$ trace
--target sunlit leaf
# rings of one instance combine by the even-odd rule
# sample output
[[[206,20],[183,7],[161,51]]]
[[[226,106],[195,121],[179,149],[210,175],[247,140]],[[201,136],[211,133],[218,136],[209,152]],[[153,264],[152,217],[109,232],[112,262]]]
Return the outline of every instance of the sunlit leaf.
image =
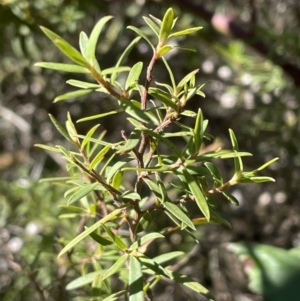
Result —
[[[53,115],[49,114],[49,116],[52,122],[57,129],[62,135],[64,137],[69,141],[73,143],[72,139],[71,138],[68,133],[63,127],[55,118]]]
[[[169,8],[165,14],[163,18],[159,33],[159,44],[162,46],[168,38],[170,34],[172,27],[174,19],[174,12],[172,8]]]
[[[99,84],[92,83],[86,82],[80,80],[76,80],[73,79],[69,80],[68,79],[67,83],[73,86],[84,89],[95,89],[99,88]]]
[[[104,274],[106,270],[101,270],[103,271],[97,271],[90,273],[84,275],[72,281],[66,286],[66,290],[71,290],[76,289],[83,286],[93,282],[96,277]]]
[[[197,230],[196,229],[192,222],[189,218],[180,208],[180,207],[168,201],[163,204],[165,208],[179,220],[183,223],[189,227],[193,230]]]
[[[159,36],[159,30],[160,30],[156,23],[152,20],[150,18],[144,17],[143,18],[144,20],[147,24],[152,30],[155,33],[158,38]]]
[[[89,59],[89,62],[92,64],[95,57],[96,46],[98,41],[99,36],[105,24],[111,19],[112,19],[112,16],[106,16],[102,18],[101,18],[94,27],[91,33],[89,38],[89,42],[87,48],[87,55]]]
[[[207,201],[205,197],[195,180],[188,172],[186,169],[183,169],[183,173],[187,183],[192,193],[199,208],[204,215],[207,219],[209,222],[210,218],[210,212]]]
[[[75,73],[83,73],[88,74],[90,73],[89,69],[81,66],[70,64],[59,63],[45,62],[39,62],[34,64],[35,66],[49,69],[66,72]]]
[[[97,181],[96,183],[88,184],[81,188],[74,194],[69,198],[68,204],[71,204],[79,200],[87,195],[92,191],[93,191],[98,184]]]
[[[125,90],[127,91],[135,86],[139,79],[141,72],[142,72],[143,64],[142,62],[138,62],[132,67],[127,78],[125,85]]]
[[[145,33],[138,28],[133,26],[127,26],[127,28],[133,30],[135,32],[149,43],[149,44],[154,50],[154,47],[150,40],[149,39],[145,34]]]
[[[128,257],[128,254],[124,254],[108,269],[103,276],[103,280],[107,278],[120,271],[120,270],[124,265]]]
[[[77,236],[71,241],[62,249],[58,255],[58,259],[60,257],[75,246],[76,245],[82,240],[86,237],[88,236],[102,225],[109,221],[113,220],[121,213],[122,213],[123,208],[118,208],[109,214],[105,216],[97,222],[91,226],[87,228],[87,229]]]
[[[164,238],[164,236],[162,234],[154,232],[147,234],[144,236],[140,238],[136,241],[130,246],[130,250],[134,250],[142,246],[146,243],[155,239],[160,238]]]
[[[77,90],[70,92],[66,93],[56,97],[54,100],[54,102],[58,102],[60,101],[67,100],[84,96],[89,94],[94,91],[92,90],[94,89],[79,89],[81,90]]]
[[[191,34],[196,32],[203,28],[204,27],[195,27],[193,28],[189,28],[181,31],[175,32],[169,35],[169,38],[181,36]]]

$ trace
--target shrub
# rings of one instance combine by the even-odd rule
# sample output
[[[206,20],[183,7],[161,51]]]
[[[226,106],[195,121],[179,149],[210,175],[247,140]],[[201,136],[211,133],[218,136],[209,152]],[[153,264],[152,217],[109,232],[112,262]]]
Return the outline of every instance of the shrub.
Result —
[[[176,18],[170,7],[161,20],[152,16],[143,18],[153,33],[131,26],[127,27],[138,35],[125,49],[113,67],[102,70],[95,55],[98,38],[105,25],[112,17],[104,17],[96,24],[90,35],[81,31],[79,40],[80,52],[59,36],[45,27],[40,27],[49,38],[74,64],[67,64],[48,62],[37,63],[36,66],[78,74],[87,74],[89,81],[71,79],[66,82],[78,89],[56,97],[55,102],[71,99],[95,92],[108,94],[110,102],[117,102],[117,108],[95,115],[82,118],[76,122],[89,121],[109,116],[116,126],[123,125],[119,141],[105,140],[105,131],[97,133],[99,125],[95,125],[84,136],[78,133],[69,113],[64,127],[50,114],[51,121],[68,142],[68,146],[50,146],[38,144],[39,147],[62,154],[66,161],[66,167],[70,176],[54,179],[69,186],[64,196],[69,200],[62,208],[70,212],[62,217],[79,218],[79,234],[69,241],[61,240],[63,247],[58,256],[68,255],[68,260],[72,261],[74,257],[83,259],[78,263],[82,268],[82,276],[67,284],[67,290],[76,290],[77,295],[83,293],[79,288],[91,283],[93,288],[88,294],[96,300],[115,300],[122,295],[127,300],[152,300],[152,288],[162,279],[166,278],[182,284],[212,300],[214,299],[210,292],[199,283],[178,272],[168,263],[185,255],[177,251],[151,256],[146,252],[153,241],[162,240],[173,231],[183,231],[197,241],[194,234],[198,225],[217,223],[229,224],[220,214],[215,196],[220,195],[237,206],[239,202],[227,191],[231,186],[241,183],[257,183],[273,181],[271,177],[257,176],[258,172],[274,162],[277,158],[252,171],[244,171],[242,157],[252,155],[247,152],[240,152],[234,132],[229,130],[233,150],[225,150],[207,131],[208,121],[204,119],[201,109],[196,112],[186,109],[186,105],[197,95],[204,97],[203,85],[196,82],[197,69],[190,72],[178,82],[167,59],[169,53],[175,49],[193,52],[191,48],[174,46],[171,42],[172,38],[197,33],[202,27],[196,27],[175,31]],[[143,62],[139,61],[131,67],[124,66],[124,62],[141,38],[149,44],[153,55],[145,69]],[[152,82],[152,73],[158,60],[162,61],[170,78],[170,83]],[[234,174],[225,181],[217,165],[219,160],[234,159]],[[164,225],[156,225],[157,212],[166,216]],[[82,247],[82,241],[88,238],[95,243],[85,251]],[[193,128],[185,121],[189,118],[193,120]],[[114,281],[116,274],[124,287]],[[122,112],[127,116],[124,120],[117,116]],[[143,85],[141,81],[144,69],[146,74]]]

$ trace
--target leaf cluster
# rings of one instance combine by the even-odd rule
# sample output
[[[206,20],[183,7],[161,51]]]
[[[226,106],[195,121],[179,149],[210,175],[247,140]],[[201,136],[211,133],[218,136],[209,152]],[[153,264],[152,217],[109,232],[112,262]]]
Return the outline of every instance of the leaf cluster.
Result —
[[[197,70],[193,70],[177,82],[172,69],[165,56],[169,52],[175,48],[169,41],[174,38],[195,33],[202,27],[196,27],[175,31],[176,20],[173,9],[169,8],[161,20],[151,15],[143,19],[155,35],[155,42],[143,31],[133,26],[127,27],[138,35],[126,48],[112,68],[102,69],[96,57],[97,44],[104,27],[113,17],[109,16],[100,19],[89,35],[84,32],[79,33],[79,51],[58,35],[45,27],[40,28],[57,48],[71,60],[72,64],[65,64],[50,62],[39,62],[35,66],[71,73],[81,73],[87,75],[88,81],[71,79],[66,82],[78,89],[56,97],[54,101],[58,102],[92,93],[104,93],[110,96],[109,100],[117,102],[118,109],[82,118],[76,121],[81,122],[98,119],[111,115],[112,120],[116,121],[121,112],[125,113],[127,122],[132,126],[131,133],[121,132],[122,140],[112,143],[105,139],[105,130],[97,134],[98,125],[91,128],[86,135],[79,134],[69,113],[64,126],[50,114],[51,121],[60,133],[69,142],[70,150],[61,145],[51,146],[38,144],[39,147],[62,154],[66,161],[66,167],[71,176],[63,178],[47,179],[56,182],[64,182],[68,187],[65,196],[68,200],[63,218],[79,218],[89,221],[90,226],[84,227],[80,234],[64,245],[58,256],[72,254],[73,250],[79,247],[83,239],[90,237],[98,247],[91,256],[88,270],[93,269],[68,284],[67,289],[76,289],[90,283],[96,292],[94,296],[108,296],[98,300],[115,300],[122,295],[132,301],[150,298],[152,288],[161,280],[165,278],[181,283],[212,300],[213,296],[199,283],[173,270],[165,263],[184,254],[177,252],[172,252],[151,258],[146,255],[147,248],[155,239],[164,239],[169,232],[181,230],[195,238],[196,226],[207,223],[230,224],[223,219],[215,204],[214,196],[220,194],[237,206],[238,202],[228,191],[231,186],[241,183],[259,183],[274,180],[269,177],[256,176],[258,172],[278,159],[273,159],[264,165],[250,172],[244,172],[242,158],[252,154],[239,151],[238,143],[233,131],[229,130],[232,146],[231,150],[222,149],[217,141],[207,132],[208,120],[205,120],[200,108],[195,112],[186,109],[186,104],[196,95],[205,96],[202,90],[204,84],[198,84],[196,80]],[[131,66],[124,65],[127,58],[140,39],[144,39],[152,49],[152,57],[147,67],[140,61]],[[162,60],[169,76],[171,84],[152,81],[152,72],[158,60]],[[174,226],[153,231],[151,226],[155,221],[155,214],[159,211],[166,215]],[[234,159],[234,174],[230,177],[221,175],[216,162],[227,159]],[[125,288],[117,293],[112,290],[111,279],[116,273],[123,282]],[[197,214],[189,209],[188,203],[195,203],[198,209]],[[193,127],[186,125],[183,117],[193,119]],[[179,47],[184,50],[192,50],[185,47]],[[126,73],[126,81],[122,80]],[[145,70],[146,77],[142,78]]]

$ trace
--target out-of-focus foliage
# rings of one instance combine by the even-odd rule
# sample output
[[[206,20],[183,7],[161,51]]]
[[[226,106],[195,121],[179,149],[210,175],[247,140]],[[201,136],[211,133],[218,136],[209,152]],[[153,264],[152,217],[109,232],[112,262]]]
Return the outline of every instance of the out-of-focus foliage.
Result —
[[[256,293],[261,294],[266,301],[278,301],[282,300],[297,301],[300,295],[300,289],[299,285],[300,281],[300,248],[295,248],[288,250],[261,244],[255,244],[249,245],[241,243],[232,243],[227,247],[238,255],[243,264],[244,268],[250,279],[249,288]]]
[[[280,157],[280,161],[273,165],[270,175],[276,179],[276,185],[259,187],[247,186],[232,191],[241,201],[240,210],[226,209],[233,226],[232,232],[219,227],[213,230],[203,230],[199,234],[203,239],[201,246],[201,258],[190,255],[200,280],[213,288],[217,295],[230,291],[231,298],[245,291],[245,286],[239,287],[231,277],[221,279],[212,267],[225,260],[218,247],[223,242],[233,240],[246,240],[262,242],[288,248],[300,246],[299,187],[300,176],[299,105],[299,82],[294,82],[283,62],[287,62],[299,69],[299,0],[250,1],[239,0],[233,1],[171,1],[150,1],[39,0],[0,0],[0,35],[1,41],[0,58],[0,176],[13,184],[4,183],[5,188],[16,187],[24,175],[31,182],[58,171],[64,164],[57,156],[43,153],[32,148],[33,143],[40,142],[58,144],[61,139],[53,129],[46,114],[51,112],[59,120],[64,120],[68,106],[74,118],[102,112],[107,104],[102,97],[88,96],[88,105],[84,97],[79,105],[70,100],[66,105],[55,106],[51,103],[56,96],[65,92],[65,75],[50,71],[44,71],[32,66],[35,61],[51,60],[67,62],[55,49],[51,48],[37,25],[49,27],[75,45],[79,32],[83,29],[88,32],[101,17],[108,14],[116,16],[103,41],[98,47],[97,52],[100,63],[108,65],[115,60],[118,50],[123,49],[132,36],[130,31],[123,29],[123,24],[142,25],[143,21],[139,16],[151,14],[158,16],[170,5],[175,6],[176,14],[181,16],[181,27],[203,26],[202,35],[196,39],[192,37],[186,43],[197,48],[199,59],[182,52],[174,54],[173,66],[179,79],[188,70],[200,68],[200,82],[209,81],[205,87],[206,100],[200,98],[191,105],[201,107],[205,115],[210,121],[209,130],[226,141],[228,128],[234,129],[242,150],[251,150],[258,162],[250,158],[244,163],[250,167],[257,166],[273,157]],[[255,30],[254,38],[235,38],[235,34],[228,35],[222,26],[227,19],[235,20],[242,30]],[[162,246],[162,252],[176,244],[181,244],[185,252],[189,251],[188,239],[176,234],[170,239],[170,243]],[[187,3],[203,7],[226,18],[214,18],[216,26],[198,9],[188,10]],[[30,204],[21,192],[11,210],[7,211],[14,226],[14,209],[20,203]],[[8,293],[22,294],[22,286],[3,286],[1,297]],[[150,52],[145,43],[141,44],[133,57],[145,56]],[[162,82],[167,75],[159,70],[155,73],[155,80]],[[162,290],[162,295],[169,299],[168,283]],[[267,47],[265,53],[259,52],[257,48],[263,42]],[[109,130],[111,122],[107,117],[102,125]],[[24,215],[24,225],[30,222],[30,218]],[[180,289],[175,288],[178,298],[182,295]],[[86,126],[82,123],[79,128],[83,133]],[[208,253],[210,258],[208,262],[203,259]],[[2,252],[8,241],[0,246]],[[229,166],[223,165],[222,170],[228,170]],[[31,192],[38,187],[33,184]],[[57,205],[54,197],[53,208]],[[14,271],[15,278],[19,272]],[[86,124],[91,127],[92,121]]]

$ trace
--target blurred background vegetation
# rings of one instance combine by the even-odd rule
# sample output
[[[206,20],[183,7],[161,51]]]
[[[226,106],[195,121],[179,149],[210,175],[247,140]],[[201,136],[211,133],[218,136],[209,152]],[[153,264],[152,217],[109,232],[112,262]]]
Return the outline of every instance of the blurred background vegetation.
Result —
[[[210,288],[219,300],[263,300],[247,288],[247,280],[235,256],[223,245],[228,242],[257,242],[290,249],[300,246],[300,204],[299,200],[300,156],[299,90],[300,86],[300,3],[296,0],[230,0],[226,1],[180,0],[169,1],[125,0],[0,0],[0,249],[0,300],[84,300],[84,292],[66,292],[65,285],[81,272],[80,260],[76,258],[70,262],[58,261],[55,256],[61,248],[60,237],[74,237],[78,221],[58,218],[62,210],[57,206],[65,203],[63,187],[38,182],[40,178],[65,175],[64,161],[58,155],[33,148],[34,143],[64,144],[50,122],[47,114],[51,113],[63,123],[69,110],[74,120],[105,111],[112,104],[104,96],[97,94],[79,100],[53,104],[54,97],[70,90],[65,83],[70,75],[42,69],[32,66],[36,61],[51,61],[62,62],[66,60],[42,33],[38,26],[42,25],[51,29],[77,47],[79,31],[83,30],[88,33],[99,18],[109,14],[116,16],[107,28],[97,48],[98,58],[103,68],[112,66],[134,36],[132,32],[126,29],[126,25],[145,26],[141,16],[151,14],[160,18],[168,7],[172,6],[179,17],[178,28],[204,26],[199,34],[186,37],[185,45],[197,48],[197,54],[173,50],[170,63],[175,70],[178,79],[193,69],[200,68],[198,81],[206,84],[204,90],[207,98],[195,98],[190,105],[194,108],[201,107],[209,122],[209,132],[220,139],[225,147],[229,145],[227,128],[232,128],[238,138],[241,150],[252,152],[255,156],[246,160],[247,167],[253,168],[274,157],[280,157],[280,161],[269,168],[267,173],[276,179],[276,183],[235,188],[233,192],[240,202],[239,208],[224,204],[224,215],[232,225],[232,230],[216,224],[198,228],[200,244],[194,247],[192,240],[176,232],[168,237],[168,242],[156,247],[156,253],[178,248],[188,253],[188,260],[178,267]],[[162,283],[156,290],[157,300],[188,300],[182,287],[175,287],[169,283]],[[140,41],[126,65],[132,66],[137,60],[149,61],[150,50],[146,43]],[[121,128],[114,125],[110,117],[100,121],[111,137],[119,137]],[[159,63],[153,75],[157,81],[167,81],[167,74]],[[96,121],[78,124],[79,131],[85,133]],[[226,172],[230,172],[233,162],[229,162],[220,167]],[[203,300],[199,296],[189,295],[189,300]]]

